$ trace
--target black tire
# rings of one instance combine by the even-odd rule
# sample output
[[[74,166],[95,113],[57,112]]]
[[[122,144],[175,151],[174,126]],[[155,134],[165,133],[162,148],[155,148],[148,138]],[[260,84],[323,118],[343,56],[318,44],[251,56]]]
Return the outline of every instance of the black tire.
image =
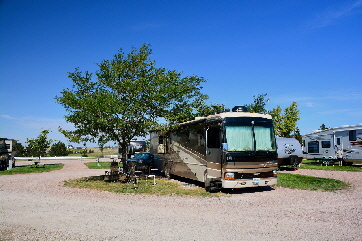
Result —
[[[204,177],[204,186],[206,191],[208,192],[212,192],[211,182],[210,178],[207,178],[207,172],[205,172]]]
[[[293,168],[297,168],[299,164],[298,161],[298,156],[294,155],[290,155],[289,158],[290,165],[294,166],[293,167]]]
[[[347,162],[343,160],[342,165],[343,166],[352,166],[353,164],[353,162]]]

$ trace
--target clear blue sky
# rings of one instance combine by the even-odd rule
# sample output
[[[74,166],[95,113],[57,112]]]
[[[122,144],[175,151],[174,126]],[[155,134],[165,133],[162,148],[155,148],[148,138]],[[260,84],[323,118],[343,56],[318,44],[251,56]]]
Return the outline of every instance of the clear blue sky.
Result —
[[[93,72],[97,69],[95,64],[110,58],[121,48],[128,53],[132,45],[138,48],[144,43],[151,43],[154,55],[150,56],[158,66],[183,72],[185,76],[197,75],[208,80],[202,91],[210,96],[209,103],[222,103],[229,107],[252,103],[254,95],[267,93],[270,100],[266,108],[271,110],[279,105],[284,109],[294,101],[298,102],[301,113],[298,125],[302,134],[307,134],[324,124],[328,127],[362,124],[362,0],[274,1],[253,1],[171,0],[167,1],[149,0],[136,1],[121,0],[99,1],[91,0],[64,0],[60,1],[38,0],[1,0],[0,5],[0,136],[19,140],[24,145],[27,138],[37,138],[42,128],[51,130],[50,138],[67,142],[57,130],[57,126],[70,127],[64,120],[65,110],[53,99],[65,88],[71,87],[72,82],[67,78],[67,72],[72,72],[76,67]]]

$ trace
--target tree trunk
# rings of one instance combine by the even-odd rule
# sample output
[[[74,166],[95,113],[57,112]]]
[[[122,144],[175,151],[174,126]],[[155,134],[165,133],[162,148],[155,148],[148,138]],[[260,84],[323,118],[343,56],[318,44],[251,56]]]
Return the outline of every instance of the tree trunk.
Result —
[[[124,173],[125,172],[129,171],[128,170],[128,168],[126,162],[127,158],[128,144],[126,143],[119,143],[119,144],[121,151],[121,159],[123,166]]]

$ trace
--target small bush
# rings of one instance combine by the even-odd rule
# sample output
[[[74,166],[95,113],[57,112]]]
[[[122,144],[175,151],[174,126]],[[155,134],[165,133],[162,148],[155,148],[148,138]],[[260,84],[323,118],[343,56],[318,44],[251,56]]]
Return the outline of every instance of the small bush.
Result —
[[[0,171],[0,175],[7,175],[20,174],[33,173],[48,172],[61,169],[63,168],[64,164],[58,163],[60,164],[50,164],[40,165],[39,167],[35,167],[35,165],[32,165],[20,166],[10,169],[11,170]]]

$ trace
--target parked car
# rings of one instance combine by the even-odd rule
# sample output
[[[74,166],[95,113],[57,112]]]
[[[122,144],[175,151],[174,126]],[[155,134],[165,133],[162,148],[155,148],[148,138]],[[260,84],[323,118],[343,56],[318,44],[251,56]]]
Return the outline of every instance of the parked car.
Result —
[[[139,152],[134,155],[134,157],[127,160],[127,165],[131,163],[132,162],[134,163],[136,167],[136,171],[141,171],[145,174],[146,174],[150,173],[150,169],[153,168],[154,164],[154,155],[148,152]]]

